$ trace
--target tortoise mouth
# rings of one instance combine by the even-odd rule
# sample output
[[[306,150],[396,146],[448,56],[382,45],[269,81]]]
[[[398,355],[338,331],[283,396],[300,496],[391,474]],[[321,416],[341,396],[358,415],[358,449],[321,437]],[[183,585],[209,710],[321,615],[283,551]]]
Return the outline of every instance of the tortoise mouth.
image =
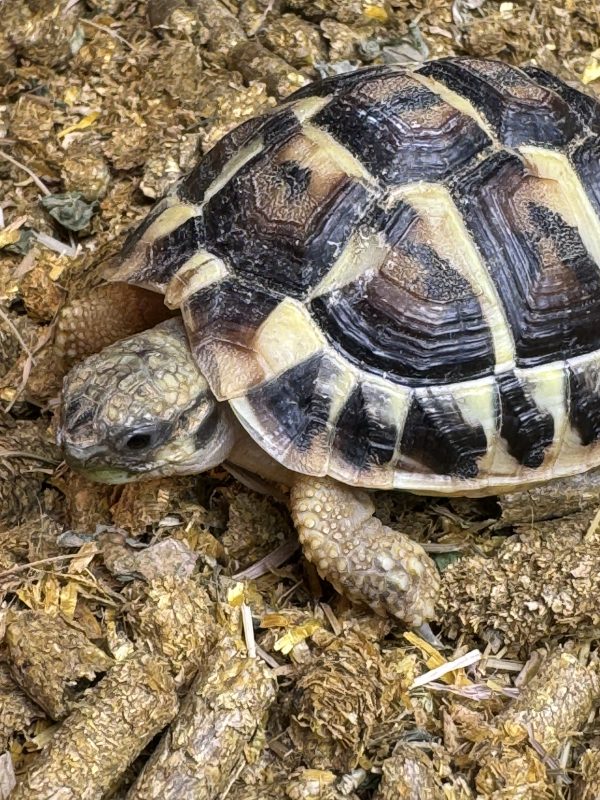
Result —
[[[65,460],[69,467],[89,480],[96,483],[109,484],[122,484],[142,480],[146,476],[123,468],[112,466],[85,466],[78,462],[66,458]]]

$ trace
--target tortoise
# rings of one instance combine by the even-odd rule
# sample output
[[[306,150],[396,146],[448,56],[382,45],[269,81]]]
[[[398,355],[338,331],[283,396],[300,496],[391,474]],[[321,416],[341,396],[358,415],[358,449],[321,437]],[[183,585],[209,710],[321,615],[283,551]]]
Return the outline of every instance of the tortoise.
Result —
[[[123,334],[123,325],[141,331],[76,364],[64,380],[59,437],[68,463],[97,480],[114,483],[162,475],[200,472],[223,462],[290,485],[290,508],[306,556],[340,592],[417,626],[432,618],[439,581],[435,566],[420,546],[376,519],[369,489],[398,489],[432,495],[494,495],[585,471],[600,465],[600,103],[539,67],[518,68],[493,60],[450,56],[414,67],[374,66],[314,82],[291,95],[281,106],[243,123],[227,135],[161,200],[128,239],[109,271],[109,291],[74,301],[62,314],[56,344],[70,359]],[[151,319],[163,320],[147,331]]]

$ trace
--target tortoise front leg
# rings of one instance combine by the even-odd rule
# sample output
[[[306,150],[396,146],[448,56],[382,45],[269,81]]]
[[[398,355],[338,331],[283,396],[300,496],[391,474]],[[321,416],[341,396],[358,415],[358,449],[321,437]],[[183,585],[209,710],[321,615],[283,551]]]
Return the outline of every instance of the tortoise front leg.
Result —
[[[377,613],[394,615],[410,626],[417,627],[432,619],[440,583],[438,572],[433,562],[420,545],[401,533],[383,525],[374,515],[374,506],[366,492],[342,484],[330,478],[318,478],[299,476],[292,489],[291,498],[292,514],[305,555],[316,567],[320,575],[350,599],[368,604]]]
[[[58,317],[54,342],[57,359],[65,372],[74,364],[116,342],[154,326],[174,315],[165,305],[163,295],[139,287],[121,283],[106,283],[91,289],[83,298],[70,301],[63,308]]]

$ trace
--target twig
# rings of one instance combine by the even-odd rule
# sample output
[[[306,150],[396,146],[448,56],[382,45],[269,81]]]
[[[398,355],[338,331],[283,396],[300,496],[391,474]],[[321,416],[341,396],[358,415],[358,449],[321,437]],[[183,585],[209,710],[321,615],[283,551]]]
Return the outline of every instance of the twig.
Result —
[[[277,669],[282,665],[266,651],[258,645],[256,645],[256,654],[269,666],[273,669]]]
[[[41,191],[47,196],[52,193],[39,177],[27,166],[6,153],[0,150],[0,157],[8,161],[19,168],[25,171],[32,179]]]
[[[294,553],[300,546],[298,540],[294,537],[285,541],[279,546],[257,562],[246,569],[237,573],[233,576],[235,580],[254,580],[268,573],[284,564]]]
[[[527,723],[526,727],[529,743],[533,750],[537,753],[544,764],[557,775],[560,775],[563,783],[568,784],[572,783],[572,779],[562,770],[559,762],[552,756],[547,751],[534,736],[533,727],[531,723]]]
[[[16,565],[5,571],[0,573],[0,580],[26,570],[47,564],[63,561],[69,561],[77,558],[81,558],[80,552],[75,554],[67,554],[43,559],[25,564]]]
[[[5,408],[5,413],[9,413],[12,408],[26,387],[34,360],[33,356],[43,347],[45,346],[53,334],[53,325],[50,325],[49,328],[43,336],[41,336],[32,352],[28,356],[23,367],[22,378],[19,387],[15,390],[15,394],[13,398]]]
[[[242,620],[244,635],[248,656],[250,658],[256,658],[256,648],[251,609],[246,603],[242,603],[241,609],[242,615]]]
[[[55,466],[60,462],[58,461],[38,454],[25,451],[11,450],[5,450],[0,447],[0,458],[22,458],[35,460]]]
[[[431,553],[446,554],[444,553],[461,552],[471,547],[471,543],[464,543],[460,544],[456,543],[451,543],[446,544],[429,542],[420,544],[426,552]]]
[[[24,340],[21,336],[20,333],[12,321],[0,306],[0,318],[5,322],[12,332],[24,351],[26,352],[28,356],[32,358],[33,354]]]
[[[66,17],[69,11],[81,1],[79,0],[68,0],[63,10],[62,15],[64,17]]]
[[[119,34],[113,30],[109,27],[92,21],[88,19],[83,19],[83,18],[79,20],[84,24],[92,27],[108,34],[112,36],[117,39],[123,43],[133,51],[135,49],[132,44]]]
[[[425,673],[414,680],[409,689],[413,689],[427,684],[434,681],[446,674],[476,663],[481,660],[482,656],[481,652],[476,649],[452,661],[447,662],[436,668]]]

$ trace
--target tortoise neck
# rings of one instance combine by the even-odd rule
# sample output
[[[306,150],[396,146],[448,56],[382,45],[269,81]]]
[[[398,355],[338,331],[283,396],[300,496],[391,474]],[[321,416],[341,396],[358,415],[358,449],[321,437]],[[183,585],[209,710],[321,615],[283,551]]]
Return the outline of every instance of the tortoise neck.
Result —
[[[294,482],[294,474],[275,460],[252,439],[235,417],[232,423],[235,427],[235,438],[233,446],[226,461],[252,474],[257,475],[266,480],[289,486]]]

